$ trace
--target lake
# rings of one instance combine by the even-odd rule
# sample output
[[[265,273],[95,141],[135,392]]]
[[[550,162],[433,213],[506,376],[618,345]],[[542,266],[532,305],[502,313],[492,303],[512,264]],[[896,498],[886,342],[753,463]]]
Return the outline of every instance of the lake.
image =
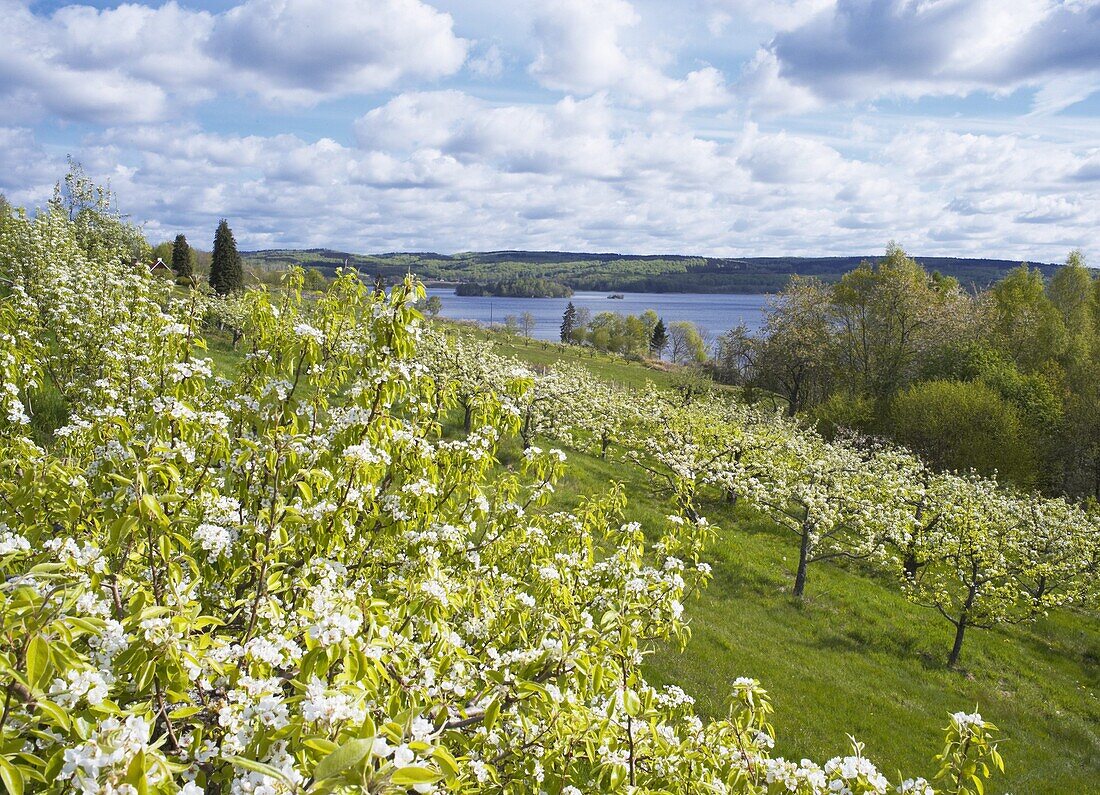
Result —
[[[667,323],[684,320],[693,322],[713,339],[743,322],[752,332],[758,330],[763,321],[762,311],[768,295],[761,294],[624,293],[622,299],[610,299],[607,292],[578,291],[570,298],[524,298],[456,296],[453,288],[428,287],[427,296],[438,296],[442,302],[442,316],[458,320],[471,320],[487,325],[491,323],[503,324],[507,316],[529,312],[536,318],[532,336],[539,339],[556,341],[560,340],[560,327],[565,307],[571,300],[577,309],[586,308],[594,315],[606,311],[636,315],[652,308]]]

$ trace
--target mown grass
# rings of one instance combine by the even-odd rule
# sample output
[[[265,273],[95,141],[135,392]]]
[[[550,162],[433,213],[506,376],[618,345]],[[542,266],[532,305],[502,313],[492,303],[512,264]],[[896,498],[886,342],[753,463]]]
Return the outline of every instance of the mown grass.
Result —
[[[217,371],[225,377],[232,378],[238,371],[243,354],[241,350],[233,346],[232,337],[229,333],[221,331],[209,331],[205,336],[207,347],[206,355],[212,360]]]
[[[820,762],[848,751],[848,732],[866,744],[866,751],[885,772],[930,777],[949,712],[978,708],[1003,731],[1007,774],[995,778],[987,792],[1043,795],[1100,793],[1100,618],[1062,610],[1032,625],[968,633],[960,670],[949,670],[944,662],[951,640],[951,627],[934,612],[908,603],[892,580],[863,570],[822,563],[811,567],[806,599],[800,603],[789,596],[797,550],[793,538],[763,517],[717,499],[702,506],[720,531],[706,558],[713,566],[714,580],[687,608],[693,635],[686,648],[664,647],[648,658],[645,673],[654,684],[678,684],[696,699],[699,712],[712,718],[723,715],[729,683],[738,676],[757,677],[772,694],[778,738],[776,752],[789,758],[809,757]],[[628,496],[627,518],[657,530],[673,508],[641,470],[612,456],[605,460],[570,450],[568,471],[552,499],[556,508],[571,508],[582,498],[622,483]],[[573,358],[599,376],[626,385],[671,385],[675,376],[616,358],[581,352]],[[498,351],[537,365],[553,364],[574,351],[492,335]],[[225,338],[210,339],[210,355],[226,375],[235,371],[240,355]],[[518,443],[511,439],[500,453],[505,466],[519,459]]]

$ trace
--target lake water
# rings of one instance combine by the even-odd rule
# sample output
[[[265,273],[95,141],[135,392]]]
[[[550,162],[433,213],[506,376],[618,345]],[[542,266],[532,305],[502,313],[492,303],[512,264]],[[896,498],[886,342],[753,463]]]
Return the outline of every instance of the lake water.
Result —
[[[767,296],[762,294],[623,293],[623,299],[610,299],[607,292],[578,291],[570,298],[519,298],[456,296],[453,288],[427,288],[428,296],[439,296],[442,302],[442,316],[453,319],[470,320],[487,325],[491,323],[503,324],[507,316],[529,312],[535,317],[534,338],[559,341],[563,313],[570,300],[577,309],[586,308],[594,315],[600,312],[611,311],[623,314],[639,314],[651,308],[667,323],[683,320],[691,321],[714,339],[742,322],[752,331],[758,330],[763,321],[762,312]]]

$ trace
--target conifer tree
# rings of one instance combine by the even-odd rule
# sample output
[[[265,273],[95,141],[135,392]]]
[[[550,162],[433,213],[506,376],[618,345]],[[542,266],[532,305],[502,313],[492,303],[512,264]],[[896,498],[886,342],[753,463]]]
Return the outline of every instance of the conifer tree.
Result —
[[[218,294],[225,295],[243,289],[243,269],[233,234],[227,223],[226,219],[221,219],[214,240],[210,276],[210,284]]]
[[[576,327],[576,309],[571,300],[567,305],[563,315],[563,319],[560,328],[560,338],[563,343],[571,343],[573,333]]]
[[[654,328],[650,341],[650,351],[655,354],[660,358],[663,352],[668,345],[669,339],[667,331],[663,319],[659,318]]]
[[[171,266],[177,277],[191,279],[193,275],[191,256],[191,250],[184,234],[180,234],[176,236],[173,246],[171,258]]]

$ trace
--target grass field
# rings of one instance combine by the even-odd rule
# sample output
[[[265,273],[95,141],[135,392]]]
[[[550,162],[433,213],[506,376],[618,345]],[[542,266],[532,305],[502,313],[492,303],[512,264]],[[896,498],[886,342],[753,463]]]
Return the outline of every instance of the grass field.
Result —
[[[777,752],[790,758],[808,757],[820,761],[848,751],[848,732],[867,744],[867,752],[885,772],[931,777],[936,771],[931,756],[937,752],[949,712],[978,708],[1005,736],[1006,775],[993,780],[990,793],[1100,793],[1100,618],[1061,610],[1032,625],[968,633],[959,671],[944,665],[954,629],[936,613],[907,602],[894,582],[863,570],[822,563],[811,566],[805,599],[800,605],[790,594],[797,557],[796,539],[760,516],[717,500],[704,504],[709,519],[723,529],[708,556],[715,578],[699,598],[686,605],[694,634],[686,649],[665,648],[647,660],[647,675],[656,684],[677,683],[696,699],[700,713],[721,716],[729,683],[738,676],[758,677],[771,694],[776,708]],[[622,482],[629,498],[628,518],[656,527],[672,509],[641,470],[630,464],[570,451],[568,474],[555,496],[561,508],[574,504],[580,497]],[[606,378],[638,386],[648,379],[666,385],[673,376],[622,360],[581,355],[574,359]],[[550,364],[559,350],[499,342],[498,349],[534,364]]]
[[[702,505],[721,533],[707,557],[714,568],[714,580],[699,598],[686,605],[694,636],[684,649],[666,647],[647,660],[647,675],[656,684],[677,683],[696,699],[701,714],[721,716],[729,683],[739,675],[757,677],[771,693],[776,709],[777,753],[795,759],[805,756],[820,762],[848,751],[847,732],[866,743],[867,752],[886,773],[931,776],[948,713],[975,707],[1001,728],[1008,771],[987,790],[994,793],[1100,793],[1100,619],[1062,611],[1030,626],[968,633],[960,671],[945,668],[952,628],[935,613],[908,603],[893,582],[858,569],[820,563],[811,567],[806,599],[800,604],[789,595],[797,553],[796,540],[756,514],[716,501]],[[623,482],[629,499],[628,518],[658,528],[672,509],[650,479],[634,465],[570,451],[568,473],[554,496],[557,507],[572,507],[581,497]],[[566,359],[583,364],[605,379],[639,388],[648,380],[667,388],[676,376],[616,358],[492,334],[497,351],[539,366]],[[240,359],[227,338],[211,337],[210,354],[223,372],[232,373]],[[503,466],[517,460],[520,452],[514,439],[502,451]]]

